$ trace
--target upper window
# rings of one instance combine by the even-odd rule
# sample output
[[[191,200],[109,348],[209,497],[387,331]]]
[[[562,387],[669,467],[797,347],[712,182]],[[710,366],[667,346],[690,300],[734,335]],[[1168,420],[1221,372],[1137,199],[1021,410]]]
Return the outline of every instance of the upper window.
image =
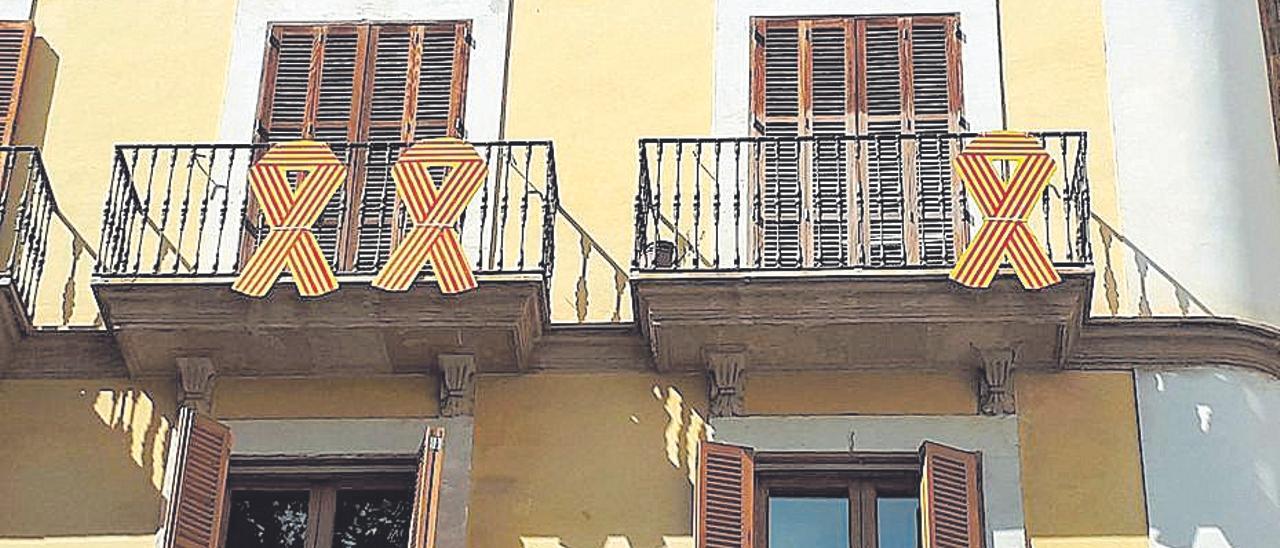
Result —
[[[862,262],[873,266],[944,265],[954,262],[960,213],[957,189],[951,184],[948,142],[939,138],[889,139],[853,145],[841,140],[806,141],[813,136],[859,134],[936,134],[963,129],[959,20],[956,15],[792,18],[754,18],[751,76],[752,134],[772,138],[763,142],[762,188],[750,190],[758,193],[760,262],[767,267],[837,267],[849,264],[852,253],[864,254]]]
[[[306,138],[329,143],[363,142],[404,143],[439,136],[464,137],[464,99],[469,53],[470,21],[419,23],[340,23],[316,25],[281,24],[271,26],[264,65],[255,138],[257,142],[280,142]],[[399,206],[390,172],[400,148],[385,146],[348,150],[340,145],[332,147],[340,158],[349,155],[347,184],[329,202],[313,229],[326,257],[330,257],[338,271],[369,270],[384,262],[402,231],[394,219]],[[247,231],[242,256],[246,258],[264,227],[254,226]],[[248,219],[257,219],[256,203],[251,202]]]
[[[698,548],[915,548],[922,546],[980,547],[982,542],[980,491],[978,487],[978,455],[926,441],[919,453],[858,453],[752,452],[746,448],[704,442],[700,462],[698,509]]]
[[[261,458],[231,462],[232,431],[226,426],[189,408],[183,408],[171,439],[164,491],[168,501],[158,547],[192,546],[237,548],[272,547],[325,548],[428,548],[434,544],[443,461],[443,429],[428,427],[418,458],[390,457],[371,459]]]

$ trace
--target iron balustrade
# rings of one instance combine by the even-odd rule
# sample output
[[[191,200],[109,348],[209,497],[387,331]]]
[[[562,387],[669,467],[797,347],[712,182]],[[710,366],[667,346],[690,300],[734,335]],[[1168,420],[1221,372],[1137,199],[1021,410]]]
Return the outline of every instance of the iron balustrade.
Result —
[[[950,268],[983,219],[960,178],[953,173],[952,159],[976,133],[919,133],[769,137],[648,138],[639,140],[639,178],[635,206],[635,238],[632,268],[639,271],[719,271],[837,269]],[[1043,248],[1057,266],[1083,266],[1092,262],[1088,228],[1090,215],[1086,133],[1076,131],[1034,133],[1059,166],[1028,222]],[[996,167],[1006,177],[1013,166],[1003,162]]]
[[[270,230],[248,190],[248,168],[271,146],[267,144],[129,144],[115,148],[113,177],[104,209],[98,275],[138,277],[201,277],[235,275]],[[473,143],[489,167],[485,183],[454,226],[476,273],[535,273],[549,278],[554,262],[554,230],[558,199],[554,149],[550,141],[507,141]],[[347,178],[312,228],[331,267],[340,275],[371,275],[379,272],[397,241],[413,223],[397,199],[390,168],[409,143],[330,143],[331,148],[347,168]],[[429,169],[438,185],[445,179],[446,168]],[[288,173],[294,183],[297,173]]]
[[[31,146],[0,146],[0,260],[0,278],[9,277],[28,320],[34,316],[37,296],[48,253],[50,226],[55,215],[60,216],[39,150]]]

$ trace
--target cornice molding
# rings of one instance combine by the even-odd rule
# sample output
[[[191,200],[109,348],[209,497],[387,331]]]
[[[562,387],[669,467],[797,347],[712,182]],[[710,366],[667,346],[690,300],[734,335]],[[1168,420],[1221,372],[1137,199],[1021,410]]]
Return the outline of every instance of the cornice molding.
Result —
[[[1088,369],[1178,368],[1201,366],[1235,367],[1259,371],[1280,379],[1280,329],[1273,326],[1230,318],[1210,317],[1189,317],[1185,318],[1122,318],[1092,319],[1086,322],[1067,368]]]

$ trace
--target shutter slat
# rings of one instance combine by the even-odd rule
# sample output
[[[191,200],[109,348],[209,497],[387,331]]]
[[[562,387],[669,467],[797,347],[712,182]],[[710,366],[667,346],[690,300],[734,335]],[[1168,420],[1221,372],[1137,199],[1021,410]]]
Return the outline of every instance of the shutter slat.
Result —
[[[749,451],[745,448],[703,441],[700,447],[697,503],[698,507],[698,548],[753,548],[754,469]]]
[[[925,442],[921,448],[923,467],[920,496],[923,531],[925,538],[922,544],[925,548],[982,548],[984,540],[981,515],[980,457],[978,453],[968,452],[932,442]]]
[[[164,522],[163,546],[167,548],[216,548],[220,546],[221,524],[227,474],[233,437],[229,428],[185,406],[180,412],[178,424],[172,437],[174,441],[169,450],[174,453],[173,482]]]

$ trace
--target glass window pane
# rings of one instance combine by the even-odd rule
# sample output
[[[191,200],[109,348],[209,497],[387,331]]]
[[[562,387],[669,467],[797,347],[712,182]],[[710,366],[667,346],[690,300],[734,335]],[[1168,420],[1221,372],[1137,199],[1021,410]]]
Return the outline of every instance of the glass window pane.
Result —
[[[411,492],[406,490],[365,491],[344,490],[338,492],[334,525],[333,548],[405,548],[408,542],[410,516],[412,511]]]
[[[849,548],[849,502],[846,498],[788,497],[769,497],[769,548]]]
[[[247,548],[266,547],[301,548],[305,541],[309,495],[307,491],[247,491],[237,490],[232,492],[226,548]]]
[[[920,528],[918,520],[919,502],[917,498],[879,497],[877,501],[877,531],[879,548],[915,548],[919,547],[918,536]]]

